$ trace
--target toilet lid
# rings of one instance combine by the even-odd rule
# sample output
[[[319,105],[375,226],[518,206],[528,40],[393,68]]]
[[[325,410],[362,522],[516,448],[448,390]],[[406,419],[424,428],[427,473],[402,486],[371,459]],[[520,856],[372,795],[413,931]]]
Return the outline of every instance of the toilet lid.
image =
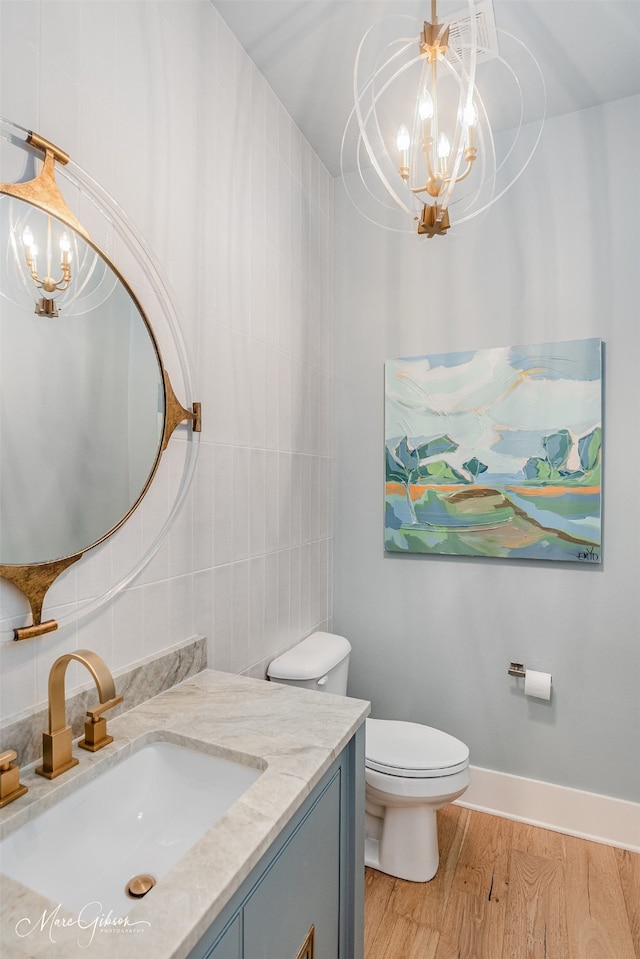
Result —
[[[454,774],[466,768],[469,761],[469,749],[464,743],[452,736],[437,729],[420,724],[398,721],[366,719],[366,767],[390,775],[411,778],[433,778]]]

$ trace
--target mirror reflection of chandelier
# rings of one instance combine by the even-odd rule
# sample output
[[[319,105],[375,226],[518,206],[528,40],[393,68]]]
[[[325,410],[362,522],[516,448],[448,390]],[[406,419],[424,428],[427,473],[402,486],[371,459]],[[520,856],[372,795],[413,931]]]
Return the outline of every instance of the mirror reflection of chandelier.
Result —
[[[5,255],[0,259],[0,294],[18,305],[32,309],[37,315],[45,317],[78,316],[93,310],[109,297],[117,281],[105,260],[98,254],[84,228],[72,229],[57,217],[61,197],[52,172],[54,160],[64,164],[69,158],[54,145],[34,134],[30,134],[30,143],[45,153],[44,163],[37,180],[50,202],[32,205],[14,201],[11,195],[0,197],[0,226],[9,239]],[[14,187],[15,195],[30,200],[32,189],[29,183]]]
[[[108,268],[105,261],[83,237],[67,227],[55,217],[39,209],[15,202],[7,196],[0,203],[7,206],[9,246],[6,259],[6,276],[2,277],[2,292],[14,302],[34,310],[37,315],[45,317],[66,317],[82,315],[96,308],[109,297],[115,284],[113,273]]]
[[[375,23],[364,36],[357,51],[353,74],[354,105],[343,135],[341,158],[343,183],[352,202],[370,221],[389,229],[434,237],[468,221],[489,208],[524,172],[540,140],[546,106],[545,82],[536,59],[521,41],[494,26],[492,0],[469,0],[466,9],[439,20],[435,0],[431,1],[431,20],[424,22],[419,36],[406,36],[408,20],[416,29],[414,18],[396,15]]]
[[[57,244],[59,252],[59,279],[55,280],[52,276],[53,271],[52,218],[47,216],[46,254],[42,258],[45,264],[45,274],[40,276],[38,260],[39,252],[30,226],[25,227],[22,234],[22,243],[27,268],[36,288],[50,295],[39,298],[36,302],[35,312],[39,315],[50,316],[58,316],[58,309],[55,301],[51,295],[57,292],[63,292],[67,290],[71,282],[71,262],[72,258],[70,238],[66,230],[62,232]]]

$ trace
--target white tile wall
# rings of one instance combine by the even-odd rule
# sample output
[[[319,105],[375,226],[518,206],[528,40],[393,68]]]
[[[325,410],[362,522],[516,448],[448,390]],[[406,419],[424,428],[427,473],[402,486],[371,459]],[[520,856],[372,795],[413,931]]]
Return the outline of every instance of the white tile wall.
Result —
[[[184,509],[161,550],[133,584],[96,613],[40,639],[13,644],[10,629],[25,622],[24,601],[9,584],[0,580],[0,720],[5,721],[44,701],[48,671],[56,656],[79,646],[97,650],[114,669],[123,667],[199,633],[209,637],[209,661],[217,668],[263,675],[268,660],[316,627],[330,626],[331,601],[332,189],[331,178],[208,0],[106,0],[100,3],[0,0],[0,114],[60,145],[117,200],[146,239],[174,289],[193,366],[197,397],[203,402],[203,428],[195,483]],[[46,613],[53,616],[98,593],[125,574],[158,528],[182,461],[169,450],[143,504],[118,534],[65,573],[52,588]],[[68,689],[86,681],[79,669],[68,673]]]

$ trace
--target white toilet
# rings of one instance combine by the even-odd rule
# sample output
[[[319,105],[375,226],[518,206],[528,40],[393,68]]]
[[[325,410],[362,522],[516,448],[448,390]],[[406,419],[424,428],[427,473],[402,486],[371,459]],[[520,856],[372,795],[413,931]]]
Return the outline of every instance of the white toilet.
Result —
[[[367,865],[393,876],[416,882],[426,882],[435,876],[439,861],[436,812],[463,794],[470,782],[468,746],[440,730],[419,724],[399,721],[366,719],[366,826],[365,861]],[[267,671],[270,679],[275,682],[345,695],[351,646],[345,637],[317,631],[272,662]]]

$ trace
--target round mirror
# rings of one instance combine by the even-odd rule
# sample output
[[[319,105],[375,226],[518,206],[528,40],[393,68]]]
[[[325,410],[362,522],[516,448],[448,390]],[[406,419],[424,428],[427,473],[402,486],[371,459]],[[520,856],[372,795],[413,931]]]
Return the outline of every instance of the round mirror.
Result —
[[[21,565],[48,562],[85,551],[120,525],[140,500],[154,474],[160,454],[165,420],[165,398],[160,354],[145,315],[131,290],[103,254],[67,225],[19,198],[0,196],[0,383],[0,489],[0,564]],[[64,253],[73,281],[74,297],[41,287],[48,277],[50,286],[63,276]]]
[[[18,589],[30,604],[33,623],[12,629],[16,640],[43,634],[94,611],[127,585],[156,553],[185,500],[194,471],[200,427],[200,403],[184,408],[175,392],[160,350],[176,375],[180,395],[191,395],[189,364],[170,292],[146,244],[114,201],[59,148],[43,137],[0,118],[0,371],[0,578]],[[110,564],[94,562],[92,572],[93,593],[80,602],[57,601],[58,619],[42,620],[44,597],[54,582],[60,585],[68,568],[86,555],[88,566],[101,550],[89,551],[123,526],[156,476],[165,482],[156,504],[145,517],[145,550],[133,557],[134,563],[113,582]],[[65,191],[64,196],[55,177],[58,169]],[[123,269],[138,292],[124,278]]]

